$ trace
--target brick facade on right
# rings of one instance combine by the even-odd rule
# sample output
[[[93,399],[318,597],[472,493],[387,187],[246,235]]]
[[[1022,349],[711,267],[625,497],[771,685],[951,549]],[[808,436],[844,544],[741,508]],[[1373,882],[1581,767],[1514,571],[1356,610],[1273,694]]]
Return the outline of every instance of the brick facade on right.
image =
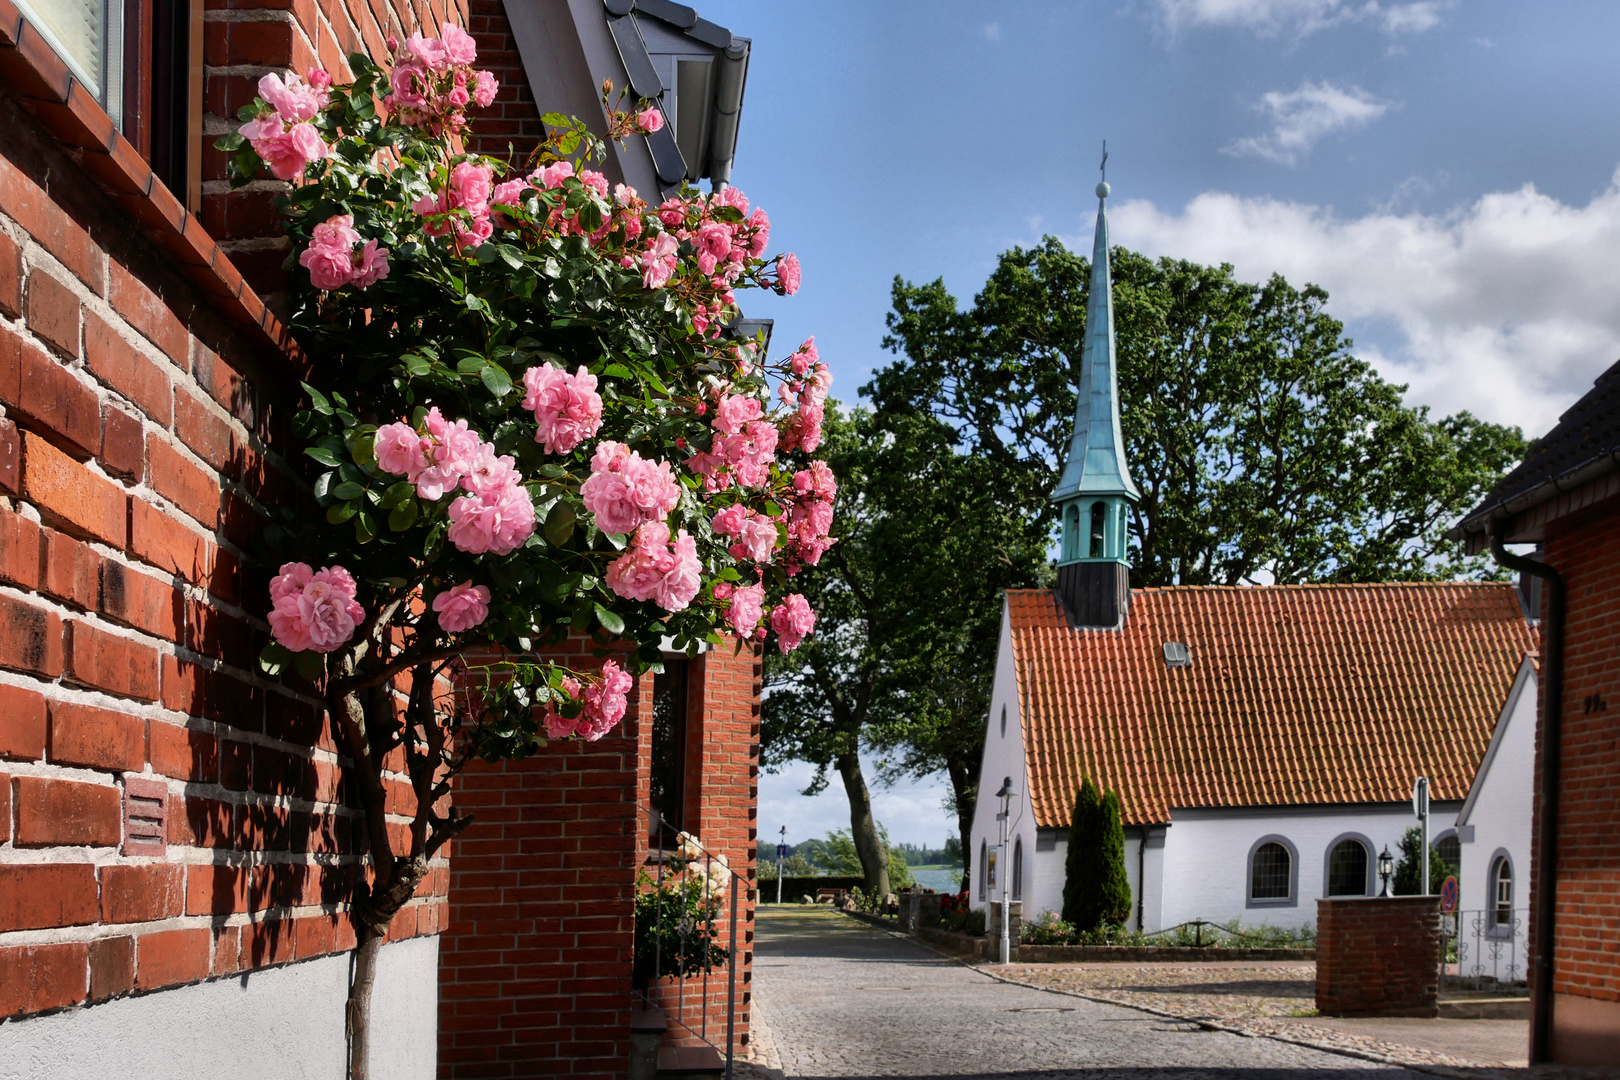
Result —
[[[1546,538],[1544,559],[1564,576],[1568,590],[1557,869],[1557,905],[1554,962],[1553,1059],[1571,1063],[1612,1064],[1620,1061],[1620,627],[1620,505],[1612,508]],[[1541,740],[1538,732],[1537,764],[1538,786],[1542,767]]]
[[[1453,531],[1473,551],[1485,550],[1493,533],[1505,544],[1539,544],[1539,559],[1561,576],[1567,589],[1561,701],[1551,702],[1543,682],[1536,738],[1534,842],[1529,893],[1533,965],[1551,955],[1551,985],[1538,985],[1533,969],[1531,1063],[1612,1065],[1620,1061],[1620,620],[1620,363],[1616,363],[1534,443],[1531,453]],[[1554,905],[1551,930],[1537,914],[1550,842]],[[1547,735],[1554,723],[1561,734],[1557,793],[1548,791]],[[1558,805],[1553,828],[1543,836],[1542,799],[1555,794]],[[1551,611],[1543,599],[1544,641]]]

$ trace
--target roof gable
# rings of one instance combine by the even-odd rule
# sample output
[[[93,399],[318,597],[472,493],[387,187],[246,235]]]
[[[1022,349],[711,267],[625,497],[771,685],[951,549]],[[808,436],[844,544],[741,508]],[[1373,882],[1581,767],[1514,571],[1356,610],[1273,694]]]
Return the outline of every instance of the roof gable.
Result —
[[[1424,584],[1158,588],[1133,591],[1129,618],[1120,630],[1075,630],[1048,590],[1009,590],[1007,601],[1020,704],[1025,724],[1031,802],[1039,826],[1067,825],[1075,790],[1085,772],[1120,793],[1126,822],[1168,822],[1173,808],[1400,802],[1409,797],[1413,777],[1429,775],[1436,800],[1465,798],[1524,656],[1537,645],[1509,584]],[[1164,643],[1181,641],[1191,652],[1191,664],[1173,668],[1164,663]]]

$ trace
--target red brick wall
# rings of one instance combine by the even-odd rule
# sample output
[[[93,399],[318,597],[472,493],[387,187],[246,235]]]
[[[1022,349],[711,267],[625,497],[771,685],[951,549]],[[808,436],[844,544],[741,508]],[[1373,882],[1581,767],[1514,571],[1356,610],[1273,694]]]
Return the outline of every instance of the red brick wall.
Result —
[[[1325,1015],[1437,1016],[1440,934],[1439,901],[1437,897],[1318,899],[1316,978],[1316,1006]]]
[[[1548,538],[1545,560],[1564,576],[1568,590],[1557,862],[1553,1052],[1556,1060],[1569,1063],[1611,1064],[1620,1060],[1620,618],[1620,508],[1612,507]],[[1542,763],[1541,741],[1538,729],[1537,772],[1539,787]]]
[[[244,568],[265,504],[297,498],[295,484],[279,454],[296,374],[277,344],[282,330],[205,229],[160,185],[9,3],[0,3],[0,374],[0,784],[0,1017],[20,1015],[322,955],[352,947],[353,933],[340,898],[360,866],[355,813],[341,805],[342,766],[313,698],[257,676],[255,658],[266,639],[264,570]],[[286,59],[282,46],[324,17],[309,9],[234,6],[209,13],[211,85]],[[124,823],[125,796],[141,785],[167,795],[165,845],[141,844]],[[442,865],[394,923],[392,937],[436,932],[449,875]]]
[[[402,41],[417,27],[433,37],[444,20],[466,27],[468,0],[205,0],[204,158],[202,226],[222,244],[248,281],[264,294],[283,290],[286,278],[280,267],[289,249],[271,202],[286,186],[272,180],[262,180],[233,192],[229,188],[226,155],[212,149],[214,139],[238,127],[237,110],[253,101],[259,79],[266,73],[290,70],[302,75],[319,63],[341,83],[350,76],[346,56],[360,50],[385,63],[387,37],[393,35]]]
[[[478,44],[480,66],[489,69],[501,82],[496,101],[490,108],[480,111],[467,149],[522,165],[546,133],[540,119],[542,112],[531,93],[505,10],[504,0],[467,0],[469,19],[468,29]]]
[[[477,815],[477,821],[453,847],[448,921],[441,947],[440,1074],[443,1078],[553,1076],[623,1078],[628,1070],[635,877],[647,859],[646,819],[651,741],[652,677],[642,678],[626,718],[612,734],[594,744],[557,742],[525,761],[476,766],[459,778],[456,805]],[[757,787],[759,663],[752,649],[735,656],[724,647],[695,659],[689,671],[688,829],[751,881]],[[754,893],[739,893],[738,1046],[746,1046]],[[682,1005],[696,1029],[707,1009],[711,1041],[724,1042],[725,977],[711,974],[707,1000],[689,979]],[[587,667],[597,661],[575,654]]]

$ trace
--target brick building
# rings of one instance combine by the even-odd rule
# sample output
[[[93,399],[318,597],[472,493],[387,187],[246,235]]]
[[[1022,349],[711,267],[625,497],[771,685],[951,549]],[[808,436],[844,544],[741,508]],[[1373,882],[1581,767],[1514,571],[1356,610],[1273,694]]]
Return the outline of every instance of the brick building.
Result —
[[[299,497],[286,423],[298,397],[299,356],[276,312],[287,248],[271,203],[280,185],[265,180],[230,192],[223,156],[209,148],[266,73],[323,66],[343,80],[349,51],[384,52],[384,38],[455,21],[507,61],[498,113],[480,150],[534,138],[539,111],[596,116],[597,72],[617,64],[615,82],[664,99],[669,136],[615,152],[606,171],[652,193],[686,178],[728,177],[748,45],[670,4],[657,5],[674,23],[640,15],[629,0],[526,3],[517,28],[493,0],[287,2],[272,0],[0,0],[0,529],[0,1059],[26,1076],[99,1077],[122,1067],[161,1076],[343,1076],[351,919],[342,898],[361,869],[359,816],[343,799],[343,763],[317,702],[257,673],[268,575],[248,557],[265,506]],[[380,962],[372,1055],[377,1075],[426,1078],[436,1071],[439,943],[452,876],[444,859],[393,923]],[[539,847],[596,859],[615,851],[609,923],[626,928],[654,733],[636,718],[573,765],[614,775],[596,794],[566,800],[549,784],[519,818],[573,815]],[[700,830],[729,850],[751,849],[753,659],[689,661],[701,701],[694,739],[723,728],[742,756],[696,778],[687,796]],[[599,1075],[617,1075],[628,994],[598,1017],[566,1019]],[[616,951],[590,951],[586,928],[552,926],[556,962],[628,971],[628,933]],[[557,976],[550,994],[564,1000],[577,988]],[[557,853],[559,873],[592,877]],[[559,762],[531,762],[530,782]],[[591,839],[607,817],[611,844]]]
[[[1564,612],[1557,611],[1557,583],[1549,582],[1542,602],[1544,635],[1543,692],[1536,736],[1536,800],[1530,881],[1533,1009],[1531,1061],[1610,1065],[1620,1060],[1620,835],[1614,826],[1620,809],[1620,491],[1620,364],[1616,364],[1535,443],[1532,453],[1457,528],[1473,550],[1484,550],[1492,541],[1539,544],[1537,560],[1561,579]],[[1519,563],[1504,552],[1497,558]]]

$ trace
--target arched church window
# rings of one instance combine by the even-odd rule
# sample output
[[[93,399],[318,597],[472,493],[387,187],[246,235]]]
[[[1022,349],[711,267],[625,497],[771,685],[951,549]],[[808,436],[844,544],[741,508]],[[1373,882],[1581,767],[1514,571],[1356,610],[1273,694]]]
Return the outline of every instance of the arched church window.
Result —
[[[1011,900],[1022,900],[1022,883],[1023,861],[1022,841],[1020,836],[1015,842],[1011,872]]]
[[[1504,855],[1497,858],[1493,865],[1490,880],[1492,890],[1490,920],[1492,927],[1507,927],[1513,924],[1513,880],[1511,860]]]
[[[1438,840],[1435,845],[1436,851],[1440,858],[1448,864],[1451,874],[1460,876],[1461,868],[1461,842],[1457,834],[1451,833]]]
[[[1335,845],[1330,855],[1328,893],[1330,897],[1367,895],[1368,851],[1359,840],[1347,839]]]
[[[1065,526],[1063,532],[1063,556],[1065,560],[1071,560],[1080,557],[1080,514],[1078,506],[1071,503],[1067,508],[1065,514]]]
[[[1100,558],[1105,557],[1106,515],[1106,505],[1101,500],[1092,504],[1090,519],[1090,539],[1089,553],[1091,558]]]
[[[1251,902],[1286,902],[1292,899],[1293,871],[1293,859],[1291,850],[1279,839],[1268,839],[1254,848],[1250,861],[1250,885],[1249,898]]]

